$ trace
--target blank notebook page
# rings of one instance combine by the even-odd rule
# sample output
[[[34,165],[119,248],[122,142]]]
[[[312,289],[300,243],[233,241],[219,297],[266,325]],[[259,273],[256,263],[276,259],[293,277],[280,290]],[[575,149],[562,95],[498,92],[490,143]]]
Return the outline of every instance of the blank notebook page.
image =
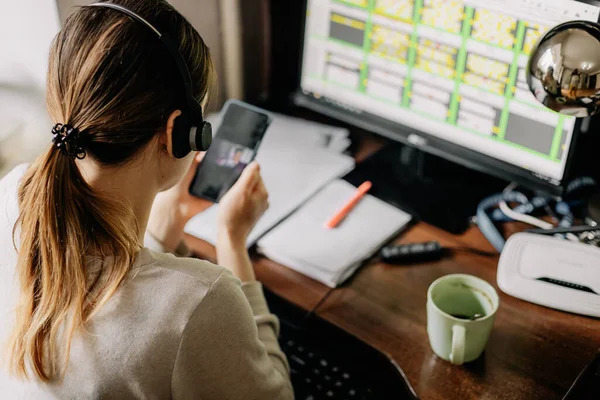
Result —
[[[283,257],[294,259],[306,265],[310,265],[331,273],[338,274],[370,256],[382,245],[409,223],[411,219],[410,215],[370,195],[366,195],[342,222],[336,228],[328,229],[323,225],[355,194],[356,187],[343,180],[335,180],[330,183],[287,219],[259,241],[259,247],[267,253],[279,254]]]

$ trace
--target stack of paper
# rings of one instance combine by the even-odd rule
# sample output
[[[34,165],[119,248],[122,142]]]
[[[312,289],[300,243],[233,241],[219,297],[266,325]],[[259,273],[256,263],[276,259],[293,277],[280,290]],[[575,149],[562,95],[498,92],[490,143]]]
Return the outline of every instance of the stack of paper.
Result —
[[[266,235],[258,243],[259,251],[269,258],[323,283],[331,287],[336,287],[353,274],[359,266],[389,240],[407,226],[411,219],[410,215],[370,195],[365,196],[337,228],[327,229],[324,224],[349,200],[357,189],[345,181],[339,179],[330,183],[296,212]]]
[[[279,114],[273,114],[274,119],[272,127],[274,131],[287,131],[287,135],[279,135],[278,139],[294,140],[296,146],[317,148],[321,148],[342,154],[351,144],[348,130],[319,123],[312,121],[304,120]]]
[[[265,138],[269,145],[273,146],[281,146],[283,142],[287,148],[295,147],[298,150],[304,148],[319,148],[339,153],[343,153],[350,145],[349,131],[346,129],[288,116],[276,113],[269,113],[273,119]],[[222,113],[211,113],[206,118],[213,126],[213,132],[216,132],[218,127],[221,123]]]
[[[278,115],[274,115],[274,120],[266,134],[256,159],[261,166],[261,173],[269,194],[270,207],[259,221],[249,236],[247,245],[251,246],[268,231],[284,219],[329,182],[346,174],[354,168],[354,158],[339,153],[350,145],[347,130]],[[218,205],[215,205],[192,219],[186,227],[185,231],[212,244],[216,244],[217,217]],[[214,116],[211,121],[216,128],[219,122]]]

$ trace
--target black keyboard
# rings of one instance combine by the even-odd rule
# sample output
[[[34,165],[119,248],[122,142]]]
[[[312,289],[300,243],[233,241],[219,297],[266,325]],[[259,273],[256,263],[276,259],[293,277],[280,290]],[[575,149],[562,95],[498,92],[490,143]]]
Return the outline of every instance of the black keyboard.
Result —
[[[418,398],[400,368],[387,357],[370,346],[330,323],[313,315],[309,315],[304,311],[270,292],[265,290],[266,295],[271,311],[279,317],[281,323],[280,344],[288,359],[291,370],[291,378],[297,400],[342,399],[375,400],[414,400]]]

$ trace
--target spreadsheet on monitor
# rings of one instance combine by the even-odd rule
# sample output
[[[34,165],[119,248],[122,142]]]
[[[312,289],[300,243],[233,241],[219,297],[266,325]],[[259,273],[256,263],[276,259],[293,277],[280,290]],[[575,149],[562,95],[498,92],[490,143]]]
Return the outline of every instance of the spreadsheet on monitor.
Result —
[[[552,112],[537,102],[527,87],[525,72],[529,56],[537,40],[554,25],[569,20],[599,21],[600,8],[569,0],[308,0],[303,56],[301,90],[317,98],[323,97],[434,136],[523,168],[550,180],[562,181],[568,152],[575,125],[575,119]]]

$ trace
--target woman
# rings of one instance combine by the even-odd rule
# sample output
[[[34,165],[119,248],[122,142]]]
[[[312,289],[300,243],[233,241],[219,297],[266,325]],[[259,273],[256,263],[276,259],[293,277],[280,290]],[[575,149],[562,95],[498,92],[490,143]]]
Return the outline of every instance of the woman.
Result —
[[[248,167],[232,190],[221,200],[217,252],[218,265],[164,253],[177,251],[189,212],[184,201],[198,157],[192,154],[182,160],[173,156],[171,137],[181,108],[182,89],[174,63],[150,31],[121,12],[102,7],[82,7],[70,16],[51,47],[46,104],[56,126],[54,144],[30,166],[20,166],[0,181],[0,340],[5,349],[0,377],[1,398],[154,399],[287,399],[293,397],[286,360],[277,343],[278,320],[269,312],[245,248],[246,237],[267,206],[267,195],[256,163]],[[215,78],[208,48],[191,25],[164,0],[122,0],[118,3],[140,15],[176,41],[191,73],[195,98],[205,104]],[[66,151],[65,143],[79,151]]]

